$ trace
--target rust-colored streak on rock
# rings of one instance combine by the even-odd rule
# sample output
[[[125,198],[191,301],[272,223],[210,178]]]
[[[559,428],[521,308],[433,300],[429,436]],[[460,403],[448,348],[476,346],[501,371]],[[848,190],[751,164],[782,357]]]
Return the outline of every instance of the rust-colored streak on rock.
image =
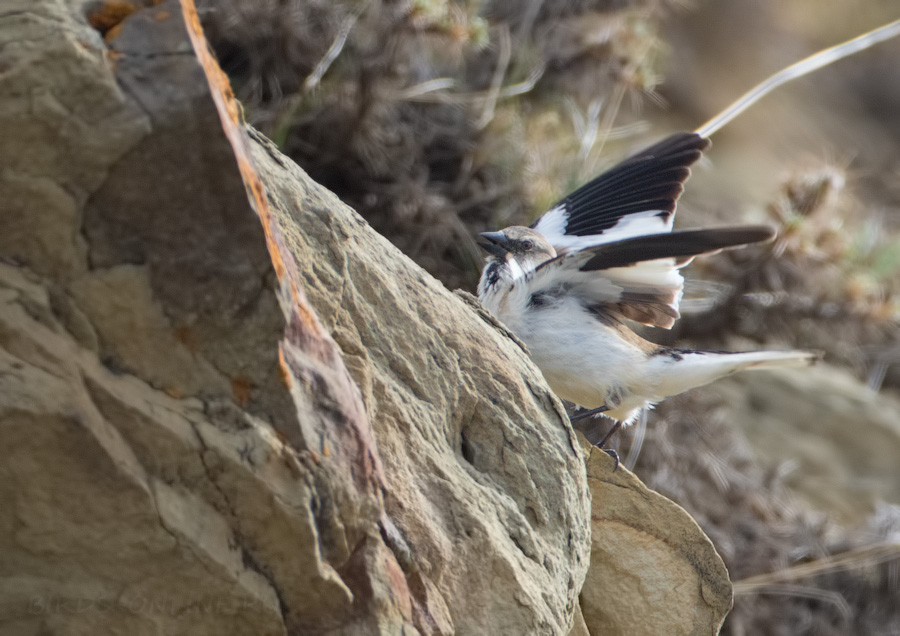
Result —
[[[335,448],[342,449],[350,463],[349,467],[361,489],[379,491],[383,482],[383,475],[373,436],[362,405],[359,391],[347,372],[337,347],[309,305],[298,281],[298,269],[269,208],[264,186],[253,163],[240,112],[228,79],[209,50],[193,0],[183,0],[181,4],[189,37],[206,76],[225,133],[231,145],[252,206],[260,218],[265,234],[267,246],[282,292],[282,302],[287,318],[285,333],[286,346],[282,346],[279,357],[282,371],[296,378],[320,376],[295,354],[295,348],[330,368],[335,373],[327,380],[322,379],[323,391],[329,393],[338,406],[339,416],[333,418],[328,431],[323,431],[322,445],[332,434]],[[311,442],[293,439],[294,444],[301,447]]]
[[[382,552],[383,569],[387,572],[389,581],[400,610],[402,616],[408,621],[412,621],[412,601],[405,574],[393,555],[387,549]]]
[[[287,274],[278,240],[273,231],[274,225],[271,220],[265,196],[265,190],[252,163],[242,128],[241,107],[236,100],[229,80],[211,53],[200,23],[193,0],[182,0],[181,5],[187,30],[194,50],[207,78],[212,96],[221,119],[223,128],[234,150],[236,160],[250,200],[261,220],[266,235],[267,245],[277,277],[283,283]]]
[[[293,384],[291,375],[287,366],[287,363],[284,357],[284,351],[280,347],[278,356],[279,362],[279,373],[282,381],[287,388],[291,389]]]

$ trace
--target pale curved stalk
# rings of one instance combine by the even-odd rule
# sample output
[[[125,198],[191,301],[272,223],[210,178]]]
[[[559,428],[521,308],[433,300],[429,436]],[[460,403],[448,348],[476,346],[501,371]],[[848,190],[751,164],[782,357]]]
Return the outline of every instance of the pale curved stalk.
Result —
[[[896,20],[845,42],[818,52],[790,66],[771,76],[746,93],[723,111],[694,131],[702,137],[709,137],[774,89],[792,80],[796,79],[845,57],[849,56],[900,34],[900,20]]]

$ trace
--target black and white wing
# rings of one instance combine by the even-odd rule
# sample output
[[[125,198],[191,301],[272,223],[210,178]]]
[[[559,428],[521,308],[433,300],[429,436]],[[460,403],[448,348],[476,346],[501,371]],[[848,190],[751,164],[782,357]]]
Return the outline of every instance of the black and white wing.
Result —
[[[627,238],[565,253],[540,265],[528,280],[528,289],[534,302],[556,296],[574,296],[587,307],[599,307],[642,324],[670,329],[679,315],[679,307],[684,281],[679,270],[692,261],[695,256],[752,243],[769,240],[774,236],[773,230],[763,225],[687,230]]]
[[[671,232],[677,201],[683,191],[683,185],[690,175],[690,166],[700,159],[702,152],[711,142],[695,133],[677,133],[625,160],[574,191],[538,219],[531,227],[544,236],[557,250],[573,250],[644,235]]]

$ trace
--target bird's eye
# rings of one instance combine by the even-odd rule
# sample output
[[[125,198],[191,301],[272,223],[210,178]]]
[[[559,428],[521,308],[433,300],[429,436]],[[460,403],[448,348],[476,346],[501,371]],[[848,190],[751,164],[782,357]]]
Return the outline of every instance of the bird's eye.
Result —
[[[530,240],[526,240],[522,241],[521,246],[523,250],[528,251],[534,248],[534,242]]]

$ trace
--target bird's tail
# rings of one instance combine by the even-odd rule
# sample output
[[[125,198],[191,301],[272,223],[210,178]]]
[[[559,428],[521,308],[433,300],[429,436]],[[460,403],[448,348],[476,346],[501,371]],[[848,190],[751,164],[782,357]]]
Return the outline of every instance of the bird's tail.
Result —
[[[671,396],[708,383],[736,372],[746,370],[811,366],[821,357],[817,352],[803,351],[765,351],[738,353],[666,350],[659,353],[658,357],[665,370],[661,377],[659,388],[662,395]]]

